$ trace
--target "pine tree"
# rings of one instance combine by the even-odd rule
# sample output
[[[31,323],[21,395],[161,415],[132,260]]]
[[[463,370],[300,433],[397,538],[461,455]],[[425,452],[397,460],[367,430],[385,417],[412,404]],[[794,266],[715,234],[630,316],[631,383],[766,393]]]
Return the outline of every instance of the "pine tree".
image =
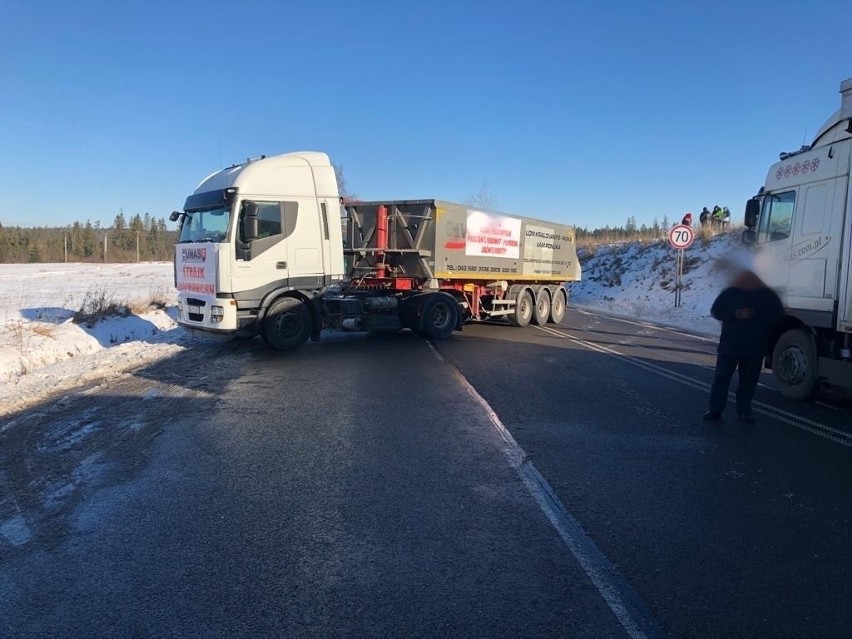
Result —
[[[85,225],[82,230],[81,237],[81,257],[84,259],[89,259],[97,255],[98,249],[98,240],[96,230],[99,225],[93,226],[90,220],[87,220]]]

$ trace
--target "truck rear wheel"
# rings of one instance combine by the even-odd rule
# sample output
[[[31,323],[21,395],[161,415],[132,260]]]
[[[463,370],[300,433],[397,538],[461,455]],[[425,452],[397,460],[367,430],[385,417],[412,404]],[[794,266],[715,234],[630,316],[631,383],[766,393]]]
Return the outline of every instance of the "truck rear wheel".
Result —
[[[550,314],[551,304],[550,292],[545,288],[543,288],[538,291],[532,320],[535,325],[543,325],[547,323]]]
[[[558,324],[562,322],[566,313],[566,293],[561,289],[554,292],[554,294],[551,305],[549,322]]]
[[[817,385],[817,370],[818,362],[815,344],[812,338],[805,331],[797,329],[787,331],[780,336],[773,351],[772,362],[773,373],[778,391],[784,396],[797,401],[809,401],[815,398]]]
[[[444,293],[433,293],[423,305],[421,314],[422,326],[421,332],[423,336],[435,339],[445,338],[452,334],[459,322],[459,304],[451,295]]]
[[[530,323],[533,313],[533,303],[529,290],[525,290],[518,295],[516,301],[514,314],[509,316],[510,322],[513,326],[520,327],[525,327]]]
[[[262,336],[266,343],[279,350],[286,351],[294,350],[303,345],[311,334],[312,320],[310,311],[302,301],[291,297],[285,297],[274,302],[263,321]]]

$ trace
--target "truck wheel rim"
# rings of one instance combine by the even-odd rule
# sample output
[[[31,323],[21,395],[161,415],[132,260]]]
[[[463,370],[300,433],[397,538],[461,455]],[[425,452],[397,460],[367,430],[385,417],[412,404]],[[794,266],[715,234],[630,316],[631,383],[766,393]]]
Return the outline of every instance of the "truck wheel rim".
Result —
[[[448,319],[448,311],[445,305],[441,304],[437,304],[434,308],[432,312],[432,325],[436,328],[441,328],[447,323]]]
[[[778,363],[778,371],[779,375],[783,381],[792,386],[801,384],[804,378],[807,367],[807,359],[804,353],[800,348],[795,347],[791,347],[784,350],[781,354],[780,360]]]
[[[278,317],[276,323],[276,328],[278,333],[287,338],[290,338],[299,335],[302,329],[302,319],[295,313],[289,313]]]

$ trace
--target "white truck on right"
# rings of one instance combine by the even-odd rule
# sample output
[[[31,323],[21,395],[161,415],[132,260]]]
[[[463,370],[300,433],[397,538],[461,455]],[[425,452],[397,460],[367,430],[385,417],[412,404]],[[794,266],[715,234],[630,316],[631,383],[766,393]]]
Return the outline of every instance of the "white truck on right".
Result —
[[[852,390],[852,277],[849,272],[852,265],[852,192],[849,187],[850,167],[852,163],[852,81],[851,77],[840,84],[841,105],[818,132],[811,144],[793,152],[780,154],[780,161],[771,166],[763,188],[746,205],[743,241],[755,248],[758,274],[780,295],[785,308],[784,318],[775,326],[767,351],[766,366],[771,368],[780,394],[796,400],[812,400],[820,386]]]

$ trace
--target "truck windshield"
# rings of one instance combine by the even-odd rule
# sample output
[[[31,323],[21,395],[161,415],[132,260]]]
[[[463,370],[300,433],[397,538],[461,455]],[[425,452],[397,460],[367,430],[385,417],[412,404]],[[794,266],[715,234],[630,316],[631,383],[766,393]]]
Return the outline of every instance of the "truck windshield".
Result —
[[[230,221],[230,211],[228,207],[220,206],[213,208],[189,211],[185,213],[185,217],[181,229],[179,243],[208,242],[223,242],[227,237]]]

